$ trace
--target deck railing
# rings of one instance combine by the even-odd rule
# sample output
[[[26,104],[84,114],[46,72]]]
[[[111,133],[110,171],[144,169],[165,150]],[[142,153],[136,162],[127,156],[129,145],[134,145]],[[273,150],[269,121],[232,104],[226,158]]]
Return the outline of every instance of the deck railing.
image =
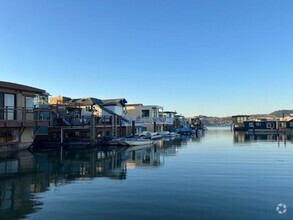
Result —
[[[0,127],[14,127],[31,126],[50,125],[51,117],[51,112],[49,109],[33,108],[28,108],[20,107],[16,108],[10,107],[3,107],[5,108],[0,108]]]
[[[137,123],[153,123],[155,122],[159,124],[172,124],[174,123],[174,119],[173,118],[163,117],[140,117],[130,116],[125,117],[128,119],[131,124],[131,121],[135,121]]]

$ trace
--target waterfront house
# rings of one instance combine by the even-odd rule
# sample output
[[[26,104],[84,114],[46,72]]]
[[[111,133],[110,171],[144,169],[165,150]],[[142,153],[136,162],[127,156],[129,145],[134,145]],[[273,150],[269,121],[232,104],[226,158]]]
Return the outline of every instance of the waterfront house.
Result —
[[[159,115],[162,120],[163,124],[163,131],[170,131],[170,132],[175,130],[174,124],[175,122],[175,115],[178,113],[175,111],[161,111],[163,112],[159,112]]]
[[[195,117],[191,118],[191,125],[194,129],[199,130],[205,130],[205,126],[204,126],[202,118],[198,117]]]
[[[36,102],[36,96],[43,97],[47,97],[48,95],[45,90],[15,83],[7,82],[0,81],[0,150],[17,149],[21,149],[29,147],[32,144],[34,136],[33,133],[34,126],[39,125],[47,124],[49,120],[49,115],[45,118],[43,114],[36,110],[34,104],[34,99]]]
[[[278,130],[278,122],[277,120],[263,119],[259,119],[255,120],[247,120],[243,122],[244,125],[244,129],[241,130],[244,130],[252,132],[274,132]]]
[[[108,119],[112,122],[111,125],[111,132],[107,135],[100,132],[100,136],[113,136],[111,137],[123,136],[128,135],[127,129],[128,131],[129,122],[127,118],[126,120],[126,106],[127,100],[124,98],[117,98],[115,99],[103,99],[100,108],[102,118],[110,118]]]
[[[174,125],[175,129],[182,128],[184,127],[189,128],[191,124],[191,121],[183,116],[183,115],[176,114],[174,117]]]
[[[113,136],[113,137],[125,135],[125,127],[122,126],[122,122],[128,122],[128,120],[124,118],[125,112],[124,108],[127,101],[124,99],[103,100],[91,97],[87,98],[82,98],[72,99],[68,97],[59,96],[50,98],[50,109],[52,112],[52,126],[48,127],[47,133],[43,135],[37,135],[35,143],[35,146],[40,147],[40,143],[49,143],[49,147],[51,147],[51,141],[55,142],[70,143],[76,142],[91,143],[95,142],[98,139],[107,136]]]
[[[132,104],[128,104],[130,105],[126,105],[126,107],[127,117],[132,121],[145,124],[144,125],[144,129],[142,130],[146,130],[150,132],[162,132],[163,130],[164,125],[163,120],[160,116],[160,112],[164,111],[163,110],[163,107],[156,105],[152,105]]]
[[[247,127],[244,126],[244,122],[249,120],[250,115],[236,115],[232,116],[232,122],[233,130],[236,131],[243,131],[247,130]]]
[[[290,115],[289,115],[280,119],[279,122],[279,130],[282,131],[288,131],[293,130],[293,114],[292,114]]]

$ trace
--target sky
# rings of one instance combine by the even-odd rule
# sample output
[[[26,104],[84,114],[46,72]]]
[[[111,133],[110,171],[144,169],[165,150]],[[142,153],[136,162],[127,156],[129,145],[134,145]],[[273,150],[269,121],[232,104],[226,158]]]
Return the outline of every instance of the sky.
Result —
[[[293,0],[81,0],[0,0],[0,80],[23,84],[44,89],[53,96],[67,96],[72,98],[93,97],[102,99],[125,98],[129,104],[138,103],[163,106],[165,111],[175,111],[189,117],[198,115],[223,116],[242,114],[268,113],[282,109],[293,109]]]

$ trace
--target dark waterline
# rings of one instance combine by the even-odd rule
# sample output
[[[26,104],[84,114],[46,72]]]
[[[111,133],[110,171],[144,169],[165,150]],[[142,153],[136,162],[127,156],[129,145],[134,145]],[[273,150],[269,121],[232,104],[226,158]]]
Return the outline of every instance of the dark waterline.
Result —
[[[210,128],[204,135],[197,137],[185,136],[178,140],[162,141],[156,147],[136,148],[115,148],[71,150],[43,152],[30,153],[26,151],[22,152],[2,154],[0,164],[1,178],[0,219],[293,219],[293,179],[292,175],[293,159],[293,137],[289,135],[278,135],[266,134],[250,135],[243,133],[233,133],[227,128]],[[287,204],[287,211],[281,216],[275,209],[279,203]]]

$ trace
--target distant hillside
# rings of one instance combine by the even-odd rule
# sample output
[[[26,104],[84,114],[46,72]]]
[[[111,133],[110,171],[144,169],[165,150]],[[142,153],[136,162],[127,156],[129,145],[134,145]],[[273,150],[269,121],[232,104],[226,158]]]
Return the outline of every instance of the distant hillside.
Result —
[[[205,125],[209,126],[210,125],[231,125],[232,121],[232,118],[230,117],[222,117],[204,116],[202,115],[198,117],[200,117]],[[283,117],[283,113],[285,117],[286,116],[289,116],[287,115],[293,114],[293,110],[277,110],[279,111],[275,111],[269,114],[254,114],[250,115],[250,119],[264,118],[268,118],[275,119]]]
[[[283,113],[285,117],[286,116],[289,116],[287,115],[293,114],[293,110],[277,110],[279,111],[275,111],[269,114],[275,117],[279,118],[283,117]]]
[[[205,116],[201,116],[203,115],[199,116],[201,119],[204,125],[208,126],[212,126],[214,125],[216,126],[231,125],[232,121],[232,118],[230,117],[221,117]]]

